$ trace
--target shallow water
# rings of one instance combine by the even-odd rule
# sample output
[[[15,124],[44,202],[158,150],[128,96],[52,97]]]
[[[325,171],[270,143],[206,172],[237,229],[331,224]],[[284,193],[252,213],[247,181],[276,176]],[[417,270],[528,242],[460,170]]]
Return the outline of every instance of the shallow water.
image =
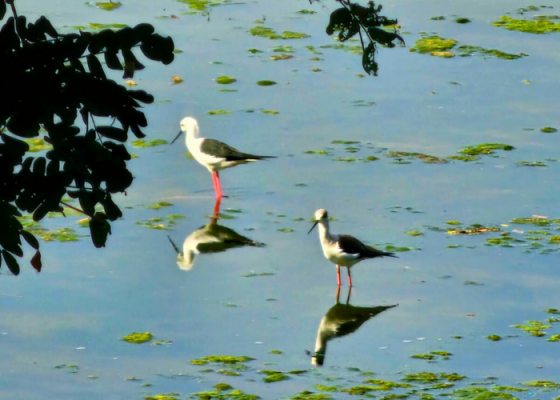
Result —
[[[162,34],[171,35],[181,52],[167,68],[151,63],[134,77],[138,87],[156,95],[156,103],[146,107],[149,139],[173,139],[183,116],[196,116],[202,133],[252,153],[275,155],[279,158],[224,171],[221,176],[226,199],[222,200],[220,224],[265,245],[197,255],[190,271],[181,270],[167,234],[179,247],[192,232],[209,223],[215,203],[209,174],[187,155],[183,144],[130,150],[140,157],[129,162],[136,179],[120,205],[131,207],[114,227],[106,249],[95,250],[88,238],[72,243],[42,243],[44,270],[38,275],[27,265],[16,279],[1,269],[0,399],[135,398],[174,391],[184,397],[222,381],[266,399],[287,398],[318,384],[356,386],[365,378],[347,367],[376,372],[376,378],[395,381],[411,371],[456,372],[469,377],[458,388],[494,375],[501,385],[517,385],[528,380],[559,380],[558,344],[545,340],[560,331],[554,324],[546,337],[534,337],[510,325],[555,317],[544,309],[560,308],[558,244],[547,244],[548,255],[515,243],[513,248],[484,245],[501,234],[455,235],[428,230],[429,225],[447,229],[446,221],[457,220],[465,226],[476,223],[524,232],[543,228],[509,223],[514,218],[536,215],[558,218],[558,161],[558,134],[540,133],[541,126],[560,127],[557,71],[560,60],[559,34],[533,35],[497,28],[490,24],[499,16],[527,5],[524,1],[460,2],[398,0],[385,5],[384,15],[399,18],[407,47],[379,48],[379,77],[362,77],[360,56],[319,46],[336,43],[323,32],[335,2],[325,0],[313,6],[302,0],[268,1],[213,7],[209,17],[183,14],[189,6],[175,1],[156,2],[136,1],[109,13],[69,1],[18,1],[19,13],[50,16],[57,27],[93,22],[134,24],[152,22]],[[315,233],[306,235],[315,209],[326,208],[334,218],[332,230],[351,234],[375,246],[395,245],[419,249],[399,253],[399,258],[365,261],[353,269],[352,306],[399,305],[364,323],[355,333],[329,342],[324,367],[313,367],[306,350],[313,352],[320,320],[336,302],[335,266],[324,259]],[[423,30],[466,43],[530,56],[511,61],[473,57],[446,59],[408,52]],[[482,157],[478,163],[427,164],[417,159],[401,165],[385,155],[389,151],[406,151],[448,157],[465,146],[488,142],[509,143],[515,150]],[[207,366],[190,365],[190,360],[214,354],[251,356],[250,369],[238,378],[199,372]],[[308,33],[310,38],[281,41],[251,36],[247,31],[263,18],[268,28]],[[150,230],[134,222],[173,214],[184,215],[170,231]],[[129,333],[146,331],[173,344],[158,346],[129,344],[118,340]],[[311,371],[282,382],[264,384],[259,369],[289,370],[306,369]],[[433,362],[409,358],[414,354],[440,350],[453,353],[450,359]],[[47,219],[42,225],[51,228],[69,226],[81,233],[75,217]],[[295,51],[293,60],[270,61],[277,45],[291,45]],[[515,393],[520,398],[553,399],[559,392]],[[335,162],[334,157],[363,157],[379,156],[376,162]],[[332,140],[361,141],[362,147],[354,154]],[[549,167],[518,167],[516,161],[544,161]],[[174,205],[154,211],[143,206],[162,200]],[[238,79],[227,87],[214,82],[222,74]],[[314,62],[305,46],[314,46],[323,60]],[[469,17],[473,22],[463,25],[452,22],[452,15]],[[256,80],[274,80],[279,84],[261,88]],[[304,151],[330,149],[330,155],[305,154]],[[229,110],[232,114],[208,116],[210,110]],[[343,274],[341,301],[346,302],[347,285]],[[496,343],[485,338],[494,333],[505,339]],[[303,8],[318,11],[313,15],[295,14]],[[180,76],[185,82],[173,86],[171,76]],[[446,15],[447,21],[430,21],[435,15]],[[54,367],[62,364],[76,364],[80,369]],[[375,103],[369,106],[354,106],[358,100]],[[225,87],[239,90],[231,94],[218,91]],[[422,231],[423,236],[408,236],[410,230]],[[255,55],[246,51],[251,47],[264,51]],[[277,115],[263,114],[259,110],[277,110]],[[173,13],[179,19],[156,19]],[[550,232],[557,236],[558,225],[551,225]],[[334,398],[349,397],[344,393],[333,393]],[[243,277],[251,273],[275,275]]]

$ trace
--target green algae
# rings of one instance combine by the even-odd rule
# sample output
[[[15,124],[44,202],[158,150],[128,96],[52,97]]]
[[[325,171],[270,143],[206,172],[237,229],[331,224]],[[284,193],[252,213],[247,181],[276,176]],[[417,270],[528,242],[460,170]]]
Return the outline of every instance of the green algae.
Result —
[[[168,143],[166,140],[162,139],[157,139],[149,141],[147,141],[143,139],[139,139],[131,142],[132,146],[139,148],[153,147],[166,144]]]
[[[392,158],[407,158],[411,159],[416,158],[421,160],[425,163],[432,164],[439,164],[445,163],[449,162],[445,159],[434,156],[428,155],[421,153],[412,152],[396,151],[389,151],[386,155]]]
[[[410,236],[422,236],[423,234],[422,232],[416,231],[407,231],[406,234]]]
[[[120,7],[123,4],[119,2],[97,2],[93,4],[98,8],[102,10],[109,11],[111,11],[115,9]],[[91,4],[93,3],[89,2],[85,4]]]
[[[37,152],[46,150],[50,150],[52,149],[52,145],[51,145],[44,140],[44,139],[35,138],[33,139],[28,139],[24,140],[29,146],[29,152]]]
[[[465,162],[469,162],[476,161],[480,159],[480,157],[475,155],[465,155],[461,156],[453,155],[446,158]]]
[[[401,380],[407,382],[411,382],[420,383],[424,384],[437,383],[443,380],[448,381],[458,381],[462,380],[467,377],[456,373],[440,373],[438,374],[430,372],[418,372],[416,373],[410,373],[406,374]]]
[[[274,354],[279,355],[283,354],[283,352],[279,350],[273,350],[269,351],[270,354]]]
[[[510,221],[511,223],[516,224],[529,224],[539,226],[549,226],[553,224],[556,225],[560,225],[560,219],[536,218],[538,217],[528,217],[524,218],[515,218]]]
[[[539,321],[531,320],[523,324],[517,324],[512,326],[515,328],[520,329],[528,333],[532,336],[541,337],[546,335],[545,330],[551,328],[551,325],[543,323]]]
[[[521,392],[525,392],[529,391],[528,389],[520,388],[505,386],[495,386],[491,388],[493,389],[491,390],[498,391],[506,391]]]
[[[471,156],[484,154],[489,155],[487,154],[492,154],[497,150],[511,151],[516,148],[508,144],[496,143],[483,143],[476,145],[472,146],[468,146],[459,151],[459,153],[469,155]]]
[[[287,373],[295,375],[301,375],[306,373],[310,371],[307,370],[290,370],[292,371],[288,371]]]
[[[222,115],[231,114],[231,111],[223,110],[213,110],[208,112],[209,115]]]
[[[235,78],[226,76],[221,76],[215,79],[218,84],[226,85],[231,84],[237,81]]]
[[[455,399],[462,400],[517,400],[517,398],[511,394],[503,392],[490,390],[486,388],[480,387],[468,387],[466,388],[456,389],[451,393],[451,397]]]
[[[432,17],[429,19],[438,21],[441,20],[445,20],[445,17],[443,16],[436,16]]]
[[[361,46],[348,45],[341,43],[337,43],[335,44],[323,45],[319,47],[321,48],[332,49],[348,51],[352,54],[362,55],[363,51]]]
[[[125,341],[129,343],[141,344],[152,340],[154,336],[149,332],[147,332],[141,333],[134,332],[120,339],[123,341]]]
[[[556,335],[552,335],[548,340],[547,338],[547,341],[552,342],[559,342],[560,340],[560,334],[554,334]]]
[[[315,11],[304,9],[301,10],[296,12],[298,14],[307,14],[311,15],[316,14],[316,11]]]
[[[363,382],[364,383],[377,385],[375,390],[384,391],[391,390],[397,388],[408,388],[412,387],[412,385],[405,383],[400,383],[389,381],[378,379],[368,379]]]
[[[253,48],[252,48],[247,51],[253,54],[260,53],[264,52],[263,51]]]
[[[560,315],[560,310],[552,308],[549,308],[544,311],[551,314]],[[560,241],[560,237],[558,237],[559,239]]]
[[[147,228],[157,230],[171,230],[175,227],[177,219],[181,219],[186,217],[179,215],[169,215],[165,217],[160,217],[150,218],[146,220],[136,221],[135,224]]]
[[[310,37],[307,34],[289,31],[285,31],[280,34],[270,28],[263,26],[255,26],[248,31],[251,35],[256,36],[267,38],[273,40],[299,39]]]
[[[463,24],[470,23],[471,21],[470,19],[463,17],[459,17],[461,18],[456,18],[455,21],[456,23]]]
[[[285,46],[279,45],[281,46],[277,46],[272,49],[273,52],[287,53],[291,53],[295,51],[294,50],[292,46]]]
[[[440,52],[444,52],[449,50],[453,48],[456,44],[456,40],[452,39],[447,39],[434,35],[432,36],[426,36],[421,38],[415,43],[413,47],[417,52],[422,54],[429,53]]]
[[[290,59],[294,57],[293,55],[282,54],[280,55],[271,56],[270,59],[275,61],[280,60],[285,60]]]
[[[276,85],[277,83],[273,81],[267,80],[259,80],[261,81],[257,81],[257,85],[262,86],[269,86]]]
[[[262,113],[265,114],[275,115],[279,114],[279,112],[274,110],[263,110]]]
[[[377,387],[371,386],[359,385],[361,386],[355,386],[351,388],[345,389],[340,389],[341,392],[345,392],[350,394],[351,395],[363,395],[372,391],[378,390],[377,389]]]
[[[533,20],[535,21],[529,20],[516,19],[506,16],[500,16],[498,20],[492,23],[494,26],[503,27],[509,30],[513,30],[527,33],[540,34],[544,34],[554,32],[560,32],[560,23],[555,23],[549,20],[545,19]]]
[[[557,129],[552,127],[544,127],[540,129],[541,132],[546,133],[552,133],[557,132]]]
[[[228,384],[224,383],[218,383],[213,386],[219,391],[224,391],[232,389],[232,386]]]
[[[170,393],[168,394],[160,394],[152,396],[145,396],[144,399],[147,400],[180,400],[177,396],[179,395],[175,393]]]
[[[251,277],[270,276],[272,276],[276,274],[271,272],[266,272],[258,273],[253,272],[249,273],[241,276],[246,278]]]
[[[547,167],[549,166],[540,161],[531,162],[529,161],[519,161],[515,163],[517,164],[515,165],[519,166],[538,167]]]
[[[217,370],[219,371],[215,371],[218,373],[227,376],[241,376],[242,374],[240,372],[228,370],[222,369]]]
[[[69,228],[60,228],[53,231],[43,231],[39,233],[39,237],[43,240],[47,242],[55,241],[62,242],[73,242],[77,241],[85,235],[78,235],[73,229]]]
[[[290,400],[328,400],[332,399],[332,396],[328,394],[320,393],[315,393],[308,391],[304,391],[290,398]]]
[[[461,225],[461,222],[454,220],[448,220],[450,221],[446,221],[446,224],[451,225]]]
[[[427,360],[432,360],[436,359],[436,356],[431,354],[414,354],[416,355],[412,355],[411,358]]]
[[[502,337],[498,335],[490,335],[486,337],[489,340],[494,341],[498,341],[502,340]]]
[[[320,384],[316,384],[315,387],[317,389],[323,391],[331,392],[335,392],[339,390],[339,388],[334,386],[328,386]]]
[[[145,208],[157,210],[162,208],[172,206],[173,204],[168,202],[162,201],[149,205],[145,206]]]
[[[536,387],[555,388],[559,388],[560,384],[557,383],[552,381],[544,380],[536,380],[534,381],[530,381],[524,382],[521,384],[525,386]]]
[[[228,93],[238,92],[238,90],[236,89],[231,89],[223,88],[218,91]]]
[[[490,57],[496,57],[502,59],[509,60],[513,60],[521,58],[527,55],[523,53],[517,54],[512,54],[503,52],[499,50],[493,49],[487,49],[478,46],[462,45],[457,48],[457,49],[462,57],[471,56],[481,56],[485,58]]]
[[[249,361],[256,360],[254,358],[246,356],[208,356],[196,359],[190,361],[191,364],[196,365],[204,365],[210,363],[218,363],[231,365],[235,365],[239,363],[244,363]]]
[[[294,229],[288,228],[281,228],[277,229],[277,231],[287,233],[291,233],[295,231]]]
[[[283,373],[276,371],[260,371],[261,373],[265,373],[267,376],[262,379],[266,383],[272,383],[290,379],[291,378]]]

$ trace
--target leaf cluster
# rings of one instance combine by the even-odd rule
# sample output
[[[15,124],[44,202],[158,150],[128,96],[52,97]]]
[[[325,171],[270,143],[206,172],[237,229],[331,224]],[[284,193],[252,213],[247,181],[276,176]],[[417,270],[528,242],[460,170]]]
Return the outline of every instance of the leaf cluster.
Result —
[[[132,158],[124,146],[130,131],[138,138],[146,137],[141,129],[147,126],[146,116],[140,111],[141,103],[151,104],[155,98],[143,90],[130,90],[108,78],[99,58],[103,58],[109,69],[123,71],[123,78],[132,78],[135,72],[145,68],[132,51],[138,47],[146,58],[166,65],[172,62],[174,46],[172,39],[155,33],[154,26],[143,24],[114,31],[109,29],[94,33],[86,32],[59,34],[48,19],[43,16],[29,23],[24,15],[18,15],[12,0],[0,0],[0,20],[4,20],[9,7],[12,13],[0,30],[0,97],[2,106],[0,110],[0,249],[2,257],[13,274],[19,274],[19,266],[14,256],[23,257],[21,237],[36,250],[40,247],[37,239],[24,229],[17,217],[21,217],[23,212],[32,213],[34,221],[39,221],[49,212],[62,212],[63,196],[77,199],[81,208],[70,207],[90,217],[89,226],[95,247],[104,247],[111,230],[109,222],[121,218],[122,212],[112,198],[112,194],[126,191],[134,178],[125,163]],[[29,155],[29,145],[23,140],[41,136],[52,148],[44,156],[34,157]],[[110,124],[97,126],[94,119],[99,117],[113,120]],[[41,267],[39,251],[31,262],[38,271]],[[94,210],[97,204],[103,205],[103,212]],[[77,122],[78,113],[82,120]]]

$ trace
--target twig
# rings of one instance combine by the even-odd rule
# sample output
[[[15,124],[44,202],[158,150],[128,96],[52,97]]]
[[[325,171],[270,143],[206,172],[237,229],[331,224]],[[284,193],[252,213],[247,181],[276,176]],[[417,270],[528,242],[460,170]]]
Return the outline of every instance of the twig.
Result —
[[[61,201],[60,204],[62,204],[67,207],[83,214],[89,217],[92,217],[83,211],[65,202]]]

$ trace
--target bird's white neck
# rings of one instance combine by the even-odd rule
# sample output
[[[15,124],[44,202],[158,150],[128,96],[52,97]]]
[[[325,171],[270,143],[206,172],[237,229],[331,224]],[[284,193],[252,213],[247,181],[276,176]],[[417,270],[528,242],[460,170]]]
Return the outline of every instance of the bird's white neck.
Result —
[[[199,136],[199,130],[198,125],[193,125],[195,126],[190,126],[187,128],[186,135],[186,143],[187,147],[195,141]]]
[[[330,241],[332,240],[332,236],[330,233],[329,227],[329,223],[328,219],[324,219],[319,221],[319,235],[321,242],[325,242]]]

